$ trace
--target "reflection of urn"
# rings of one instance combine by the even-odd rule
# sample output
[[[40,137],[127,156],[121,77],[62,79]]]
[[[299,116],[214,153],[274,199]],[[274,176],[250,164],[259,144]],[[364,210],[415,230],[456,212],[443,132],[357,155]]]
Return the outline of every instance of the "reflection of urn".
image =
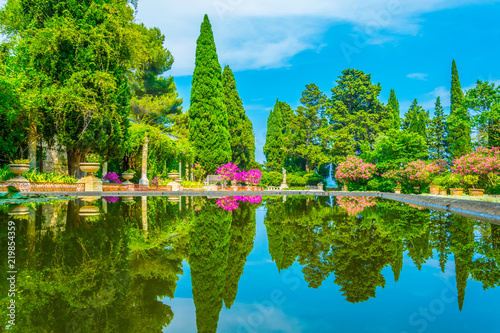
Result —
[[[83,177],[84,178],[79,179],[77,183],[84,183],[85,185],[85,191],[102,191],[102,181],[95,177],[93,174],[98,171],[100,167],[100,163],[80,163],[80,168],[82,171],[87,173],[87,176]]]
[[[179,202],[181,201],[181,197],[177,196],[172,196],[168,197],[168,202],[174,202],[172,203]]]
[[[11,216],[15,216],[28,215],[29,213],[29,209],[28,207],[21,204],[15,207],[7,213]]]
[[[124,185],[128,185],[133,183],[130,180],[134,178],[135,173],[122,173],[122,178],[126,180],[127,181],[123,182]]]
[[[134,197],[132,196],[125,196],[121,197],[122,202],[128,203],[133,202],[134,202]]]
[[[84,201],[86,205],[81,207],[79,211],[79,216],[97,216],[100,214],[99,209],[99,207],[92,205],[93,202],[99,198],[97,197],[92,197],[88,196],[90,197],[80,197],[80,199]]]
[[[25,178],[21,176],[21,175],[29,171],[30,165],[28,164],[8,164],[10,172],[15,173],[17,176],[11,179],[7,180],[7,182],[27,182],[29,181]]]

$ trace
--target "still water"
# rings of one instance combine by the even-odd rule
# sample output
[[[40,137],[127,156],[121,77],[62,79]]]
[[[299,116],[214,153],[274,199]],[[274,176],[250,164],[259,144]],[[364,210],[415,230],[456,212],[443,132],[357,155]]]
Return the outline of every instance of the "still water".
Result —
[[[500,226],[391,201],[372,198],[289,197],[240,197],[232,198],[172,197],[103,198],[25,204],[14,212],[8,205],[0,206],[0,245],[2,260],[0,287],[1,331],[38,333],[47,332],[81,333],[92,332],[353,332],[500,332],[498,321],[500,290]],[[10,277],[8,264],[9,220],[15,227],[15,325],[8,327]]]

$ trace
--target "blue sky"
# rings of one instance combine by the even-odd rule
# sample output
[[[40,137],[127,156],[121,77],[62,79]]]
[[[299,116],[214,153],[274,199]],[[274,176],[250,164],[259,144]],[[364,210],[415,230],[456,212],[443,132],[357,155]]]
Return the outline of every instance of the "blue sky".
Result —
[[[500,11],[500,1],[444,0],[403,1],[399,0],[342,1],[338,0],[281,1],[271,0],[210,0],[178,1],[140,0],[138,7],[138,20],[149,27],[158,26],[166,36],[165,45],[173,54],[175,61],[171,71],[165,74],[174,76],[180,94],[184,101],[184,109],[188,110],[196,43],[203,15],[207,12],[211,21],[221,66],[229,65],[234,71],[238,89],[248,115],[253,123],[256,140],[256,156],[258,161],[264,162],[262,150],[265,140],[267,117],[277,98],[288,103],[294,108],[298,106],[301,93],[307,83],[316,83],[328,96],[342,70],[348,68],[355,68],[371,74],[373,82],[382,84],[381,100],[386,104],[391,88],[395,90],[401,106],[402,117],[415,97],[432,114],[435,99],[439,95],[446,110],[449,105],[452,58],[457,62],[462,88],[472,88],[477,79],[500,83],[500,64],[497,59],[500,52],[500,26],[498,22]]]

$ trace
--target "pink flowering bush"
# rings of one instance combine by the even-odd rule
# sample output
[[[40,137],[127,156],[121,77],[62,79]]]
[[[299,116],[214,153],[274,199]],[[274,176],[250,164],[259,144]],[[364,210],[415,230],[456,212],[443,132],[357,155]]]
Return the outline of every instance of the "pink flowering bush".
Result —
[[[256,185],[256,184],[260,183],[260,182],[262,178],[262,174],[260,170],[256,169],[250,169],[246,174],[246,180],[242,182],[248,183],[252,185]]]
[[[390,170],[382,174],[382,178],[391,179],[399,185],[406,189],[406,192],[415,193],[422,193],[424,189],[426,189],[439,174],[447,171],[446,167],[447,165],[444,160],[436,160],[431,162],[427,162],[420,160],[410,162],[404,166],[396,170]]]
[[[114,172],[111,173],[107,173],[103,178],[103,180],[114,183],[119,184],[123,183],[119,180],[119,176]]]
[[[366,208],[371,207],[376,205],[376,197],[350,197],[343,196],[341,197],[336,197],[337,203],[340,207],[346,210],[349,216],[356,216],[360,213]]]
[[[340,182],[345,184],[357,182],[366,182],[374,176],[376,168],[374,164],[370,163],[366,163],[360,158],[356,156],[348,156],[346,161],[340,163],[337,167],[335,174],[335,179]]]
[[[477,186],[484,188],[497,185],[500,176],[500,148],[496,147],[490,148],[490,149],[482,147],[471,153],[454,160],[453,163],[452,172],[463,177],[467,177],[467,179],[475,179],[477,175],[477,184],[470,182],[471,187]]]
[[[216,170],[217,175],[221,176],[222,180],[237,180],[236,176],[239,172],[239,169],[237,165],[230,162],[223,165]]]

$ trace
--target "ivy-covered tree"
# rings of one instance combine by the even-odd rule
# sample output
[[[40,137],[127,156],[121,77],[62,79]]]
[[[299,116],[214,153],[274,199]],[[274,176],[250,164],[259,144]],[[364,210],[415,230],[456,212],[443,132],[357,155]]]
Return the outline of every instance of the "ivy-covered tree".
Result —
[[[130,86],[129,74],[135,63],[142,60],[147,53],[145,42],[146,38],[134,22],[134,12],[125,0],[110,2],[89,1],[85,3],[69,1],[62,2],[50,0],[45,2],[12,0],[7,3],[2,13],[2,30],[8,34],[8,42],[13,42],[11,50],[16,62],[15,67],[24,70],[25,79],[21,90],[30,90],[38,93],[41,98],[36,108],[44,117],[44,123],[53,125],[44,127],[52,134],[55,130],[58,144],[66,147],[70,175],[75,175],[84,156],[91,150],[107,159],[123,155],[123,142],[127,140],[128,118],[130,110]]]
[[[208,173],[214,173],[217,167],[230,161],[232,156],[227,114],[221,76],[222,72],[218,59],[212,29],[209,19],[206,14],[201,25],[200,34],[197,40],[195,67],[192,80],[190,109],[189,110],[189,139],[195,148],[196,159]]]
[[[393,111],[392,112],[393,128],[399,130],[400,130],[401,125],[400,114],[400,110],[399,103],[396,97],[395,91],[392,88],[390,91],[390,96],[388,102],[388,108]]]
[[[328,162],[328,158],[325,153],[324,141],[322,137],[326,123],[325,119],[326,97],[315,84],[308,84],[303,92],[300,100],[301,104],[297,109],[290,126],[293,131],[293,153],[305,159],[305,171],[310,172],[312,168]]]
[[[271,171],[280,171],[284,164],[286,154],[286,150],[284,142],[282,113],[281,115],[280,101],[279,103],[278,99],[274,107],[271,111],[267,121],[267,126],[266,141],[263,150],[266,157],[266,168]]]
[[[466,92],[465,101],[466,107],[475,113],[473,118],[475,127],[477,128],[479,140],[479,144],[490,147],[500,147],[500,86],[495,86],[495,84],[484,81],[478,80],[475,87]]]
[[[464,105],[464,98],[459,79],[459,76],[455,61],[453,59],[452,66],[451,97],[450,115],[447,120],[448,130],[448,150],[449,156],[453,159],[465,155],[471,151],[471,129],[470,118],[467,109]]]
[[[444,111],[440,101],[440,97],[437,97],[436,101],[435,106],[434,116],[429,125],[429,132],[428,130],[429,137],[428,141],[429,145],[429,151],[431,159],[442,159],[446,158],[447,142],[447,135],[446,116],[444,115]]]
[[[372,144],[377,136],[392,127],[392,121],[391,110],[384,106],[378,99],[381,89],[380,84],[372,84],[371,79],[371,75],[355,69],[345,69],[337,81],[337,85],[332,90],[332,96],[326,113],[329,125],[328,128],[328,140],[326,144],[330,149],[330,154],[335,163],[339,162],[345,159],[347,155],[357,154],[361,154],[361,147],[364,142]]]
[[[226,110],[227,110],[230,139],[232,155],[232,162],[238,165],[242,169],[247,169],[254,166],[255,162],[255,139],[252,124],[250,120],[246,115],[241,98],[238,93],[234,76],[229,66],[225,66],[222,77],[222,81],[224,92]]]

